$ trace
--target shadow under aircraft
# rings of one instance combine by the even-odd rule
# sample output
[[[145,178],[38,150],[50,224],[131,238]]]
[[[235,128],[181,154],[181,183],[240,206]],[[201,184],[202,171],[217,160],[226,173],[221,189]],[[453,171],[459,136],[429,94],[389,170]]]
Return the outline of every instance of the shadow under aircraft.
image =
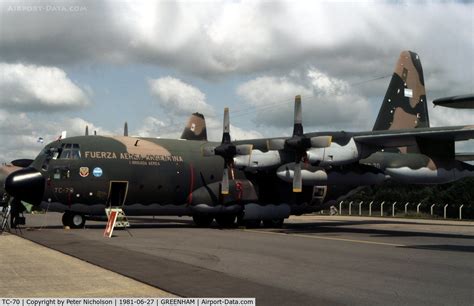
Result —
[[[5,185],[6,190],[17,202],[24,201],[53,211],[64,212],[62,224],[74,227],[83,227],[87,218],[105,214],[104,209],[110,206],[121,206],[127,215],[190,215],[198,226],[209,226],[214,219],[221,226],[230,226],[237,222],[255,225],[262,223],[266,226],[279,228],[290,215],[314,212],[334,204],[367,185],[381,184],[388,180],[409,184],[443,184],[474,175],[474,166],[456,159],[455,142],[472,139],[474,135],[474,126],[430,127],[422,66],[418,54],[404,50],[400,55],[372,131],[359,132],[336,131],[305,133],[303,129],[301,98],[296,95],[292,137],[284,137],[231,141],[229,113],[225,108],[222,139],[220,143],[206,141],[207,137],[198,137],[205,128],[204,116],[200,116],[197,122],[190,121],[185,139],[165,139],[119,136],[82,136],[63,139],[48,143],[30,166],[8,175]]]

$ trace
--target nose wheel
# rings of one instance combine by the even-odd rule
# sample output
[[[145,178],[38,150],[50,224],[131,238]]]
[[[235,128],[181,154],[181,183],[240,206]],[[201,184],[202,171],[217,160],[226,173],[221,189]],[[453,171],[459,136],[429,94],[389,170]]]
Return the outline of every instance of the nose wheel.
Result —
[[[62,218],[62,222],[64,226],[68,226],[71,228],[83,228],[85,224],[86,220],[85,215],[68,211],[67,211],[63,214]]]

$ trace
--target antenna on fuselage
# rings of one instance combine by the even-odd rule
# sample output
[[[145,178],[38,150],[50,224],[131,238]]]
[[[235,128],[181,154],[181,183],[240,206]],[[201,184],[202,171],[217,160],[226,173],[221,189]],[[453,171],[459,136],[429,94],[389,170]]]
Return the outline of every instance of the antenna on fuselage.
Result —
[[[96,136],[97,135],[97,131],[95,129],[94,131],[94,135]]]
[[[123,136],[128,136],[128,124],[129,123],[125,122],[124,127],[124,132]]]
[[[86,125],[85,130],[85,136],[88,136],[89,134],[89,130],[88,125]]]

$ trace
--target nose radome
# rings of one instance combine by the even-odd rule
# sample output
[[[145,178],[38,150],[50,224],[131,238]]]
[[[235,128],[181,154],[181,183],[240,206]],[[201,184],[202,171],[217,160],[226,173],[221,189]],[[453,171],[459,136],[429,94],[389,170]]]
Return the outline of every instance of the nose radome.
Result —
[[[5,189],[7,193],[15,198],[28,203],[36,205],[40,203],[42,199],[44,192],[45,184],[45,180],[42,174],[37,170],[33,168],[29,167],[13,172],[7,177],[5,181]]]

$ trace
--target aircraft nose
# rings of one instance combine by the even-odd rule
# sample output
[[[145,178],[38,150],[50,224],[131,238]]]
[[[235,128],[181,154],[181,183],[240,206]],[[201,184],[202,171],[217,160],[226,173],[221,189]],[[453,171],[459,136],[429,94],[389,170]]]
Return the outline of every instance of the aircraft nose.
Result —
[[[29,167],[27,168],[21,169],[12,173],[6,178],[5,183],[5,189],[7,193],[15,198],[35,205],[40,203],[44,192],[45,184],[45,180],[42,174],[37,170],[33,168]]]

